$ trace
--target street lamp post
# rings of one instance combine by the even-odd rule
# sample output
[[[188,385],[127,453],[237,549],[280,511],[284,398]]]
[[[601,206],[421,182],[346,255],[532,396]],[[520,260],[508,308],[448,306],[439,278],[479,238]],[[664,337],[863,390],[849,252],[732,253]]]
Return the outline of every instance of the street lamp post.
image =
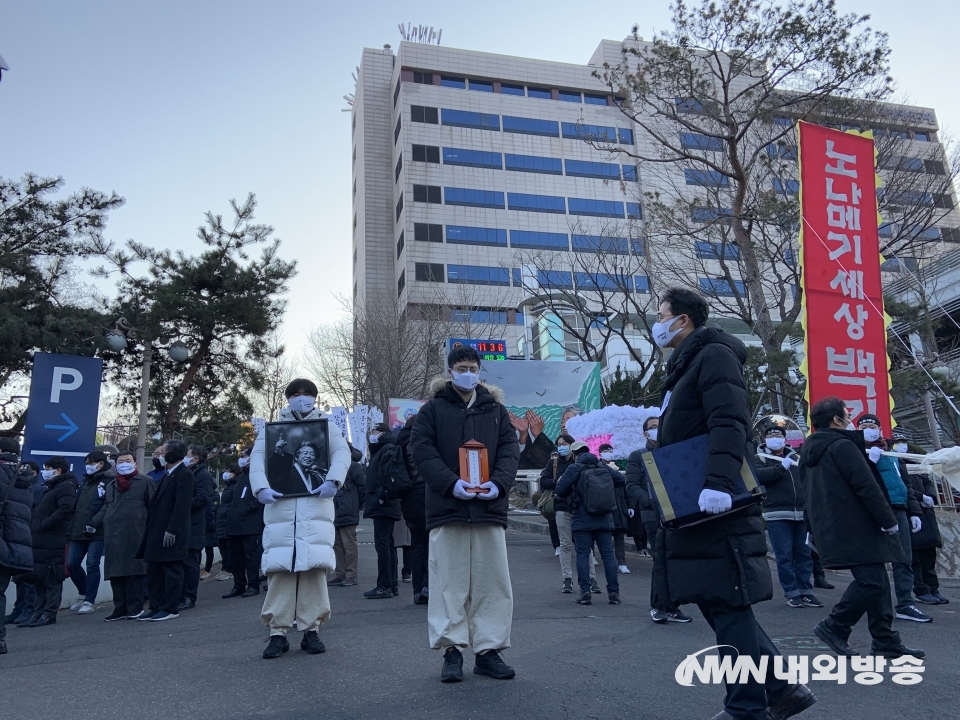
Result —
[[[140,403],[135,458],[138,468],[144,469],[145,450],[152,357],[154,350],[153,341],[143,340],[143,359],[141,376]],[[115,328],[107,332],[106,341],[109,347],[116,352],[121,352],[128,347],[128,343],[136,343],[138,329],[128,323],[124,317],[120,317],[115,324]],[[162,335],[157,338],[161,348],[165,347],[171,359],[179,363],[185,362],[190,356],[189,348],[182,342],[178,340],[171,343],[168,336]]]

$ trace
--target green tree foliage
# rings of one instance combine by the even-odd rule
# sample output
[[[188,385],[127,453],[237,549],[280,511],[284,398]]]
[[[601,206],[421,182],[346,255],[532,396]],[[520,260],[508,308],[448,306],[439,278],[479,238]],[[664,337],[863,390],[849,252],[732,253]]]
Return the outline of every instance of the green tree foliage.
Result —
[[[603,389],[602,396],[603,405],[631,406],[636,407],[660,407],[662,400],[662,394],[665,372],[662,366],[653,369],[647,377],[636,374],[625,373],[618,364],[611,379]]]

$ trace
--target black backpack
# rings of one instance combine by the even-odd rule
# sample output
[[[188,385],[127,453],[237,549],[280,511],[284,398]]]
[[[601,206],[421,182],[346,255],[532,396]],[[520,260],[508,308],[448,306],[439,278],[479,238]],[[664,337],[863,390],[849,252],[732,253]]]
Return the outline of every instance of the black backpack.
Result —
[[[378,479],[386,497],[391,500],[405,497],[413,484],[405,464],[402,447],[397,444],[389,444],[382,448],[379,453]]]
[[[584,509],[588,514],[600,516],[612,513],[617,507],[613,478],[608,468],[602,465],[587,466],[583,471],[580,478],[580,494]]]

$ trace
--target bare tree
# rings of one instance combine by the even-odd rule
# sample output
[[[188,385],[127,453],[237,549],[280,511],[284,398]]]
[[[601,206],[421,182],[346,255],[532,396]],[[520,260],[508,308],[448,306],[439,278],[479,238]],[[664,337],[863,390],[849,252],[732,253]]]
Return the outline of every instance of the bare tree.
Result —
[[[262,350],[262,363],[263,381],[262,386],[251,393],[255,413],[271,422],[277,420],[280,410],[287,404],[284,392],[286,387],[296,374],[296,369],[286,353],[286,349],[279,331],[273,331],[264,338],[264,346]]]

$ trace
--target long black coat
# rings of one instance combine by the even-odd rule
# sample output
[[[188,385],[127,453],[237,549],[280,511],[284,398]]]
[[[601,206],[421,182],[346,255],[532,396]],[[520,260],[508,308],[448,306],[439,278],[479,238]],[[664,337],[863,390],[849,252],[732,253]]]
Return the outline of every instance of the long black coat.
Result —
[[[264,526],[264,505],[257,500],[251,488],[248,465],[237,477],[226,514],[225,532],[228,537],[262,534]]]
[[[19,474],[15,462],[16,458],[11,456],[13,463],[0,459],[0,536],[0,568],[9,572],[32,571],[34,567],[31,530],[31,519],[33,499],[31,478],[23,474]]]
[[[401,499],[401,510],[403,518],[409,528],[422,530],[426,530],[425,483],[417,469],[413,456],[411,443],[412,435],[412,426],[402,428],[398,434],[398,441],[403,451],[403,457],[406,470],[410,478],[411,486]]]
[[[193,502],[195,483],[193,474],[181,463],[170,473],[166,473],[161,479],[149,506],[145,535],[136,557],[149,562],[164,562],[181,561],[185,559],[190,546],[191,524],[191,506]],[[165,531],[175,535],[175,542],[171,547],[163,548],[163,539]]]
[[[933,507],[922,506],[922,496],[927,495],[936,500],[937,494],[936,486],[928,475],[921,475],[907,474],[904,466],[901,471],[902,475],[907,478],[908,492],[912,492],[921,508],[921,518],[922,526],[920,531],[911,535],[912,549],[942,548],[942,539],[938,524],[936,513]]]
[[[335,510],[334,527],[342,527],[360,524],[360,510],[364,500],[366,477],[366,469],[358,460],[353,459],[345,480],[334,498]]]
[[[397,479],[400,484],[409,487],[411,483],[410,479],[403,476],[408,472],[402,458],[402,449],[397,445],[398,437],[396,433],[384,433],[379,436],[378,442],[370,445],[371,459],[365,475],[365,491],[363,505],[363,518],[385,518],[395,520],[401,520],[400,498],[390,498],[384,485],[384,480],[387,475],[400,475]],[[386,457],[394,460],[389,468],[384,467]]]
[[[882,481],[876,479],[864,454],[862,433],[835,429],[822,429],[808,437],[801,451],[801,475],[803,483],[805,511],[815,545],[823,566],[830,568],[847,568],[857,565],[905,561],[899,539],[881,530],[897,526],[897,520],[886,497]]]
[[[550,459],[541,472],[540,477],[540,486],[542,491],[550,490],[554,491],[554,506],[555,512],[573,512],[573,509],[566,498],[558,498],[555,492],[557,484],[566,471],[573,463],[573,458],[572,453],[563,458],[557,454],[556,457]]]
[[[659,515],[655,504],[651,496],[649,482],[643,459],[644,450],[636,450],[629,454],[627,468],[625,473],[626,483],[626,493],[629,506],[635,511],[635,518],[639,517],[641,524],[659,523]]]
[[[669,400],[660,418],[658,439],[660,448],[705,434],[709,436],[704,488],[732,494],[746,452],[750,417],[743,374],[746,348],[739,340],[717,328],[701,327],[692,332],[673,352],[668,362],[664,390],[670,393]],[[680,529],[665,529],[663,544],[658,543],[657,552],[663,553],[666,588],[657,589],[657,597],[669,597],[672,604],[693,603],[741,607],[772,598],[773,590],[770,569],[766,558],[767,548],[764,524],[758,504],[700,524]]]
[[[207,519],[211,509],[212,495],[216,486],[211,474],[207,469],[205,463],[200,462],[189,468],[194,479],[193,497],[191,501],[189,549],[196,550],[201,549],[205,546],[206,536]]]
[[[33,546],[34,565],[50,565],[63,571],[64,563],[64,551],[68,538],[76,501],[76,494],[78,483],[75,474],[69,471],[56,476],[46,483],[46,490],[34,510],[31,527]]]
[[[90,538],[84,534],[85,527],[92,524],[92,519],[100,510],[103,506],[106,485],[115,478],[116,470],[106,462],[106,467],[90,476],[84,475],[80,481],[70,531],[69,539],[74,541],[97,540],[103,540],[103,533],[102,528],[98,528],[94,536]]]
[[[434,397],[421,408],[416,418],[411,439],[414,460],[426,486],[425,501],[428,530],[448,523],[491,523],[506,527],[510,491],[514,484],[519,463],[519,444],[499,389],[478,384],[474,403],[470,409],[450,383],[440,380],[433,383]],[[491,482],[498,486],[499,494],[495,500],[461,500],[453,497],[453,489],[460,475],[459,451],[462,445],[472,440],[482,443],[487,449]]]
[[[146,564],[136,556],[145,533],[150,502],[156,491],[156,486],[149,476],[139,473],[130,479],[130,485],[127,491],[120,493],[115,477],[105,486],[104,502],[97,514],[91,519],[91,523],[102,535],[104,542],[104,578],[146,575]]]
[[[216,514],[216,520],[215,539],[218,541],[227,537],[226,527],[227,525],[227,512],[234,496],[234,490],[238,479],[235,477],[225,481],[224,489],[221,491],[219,503]]]

